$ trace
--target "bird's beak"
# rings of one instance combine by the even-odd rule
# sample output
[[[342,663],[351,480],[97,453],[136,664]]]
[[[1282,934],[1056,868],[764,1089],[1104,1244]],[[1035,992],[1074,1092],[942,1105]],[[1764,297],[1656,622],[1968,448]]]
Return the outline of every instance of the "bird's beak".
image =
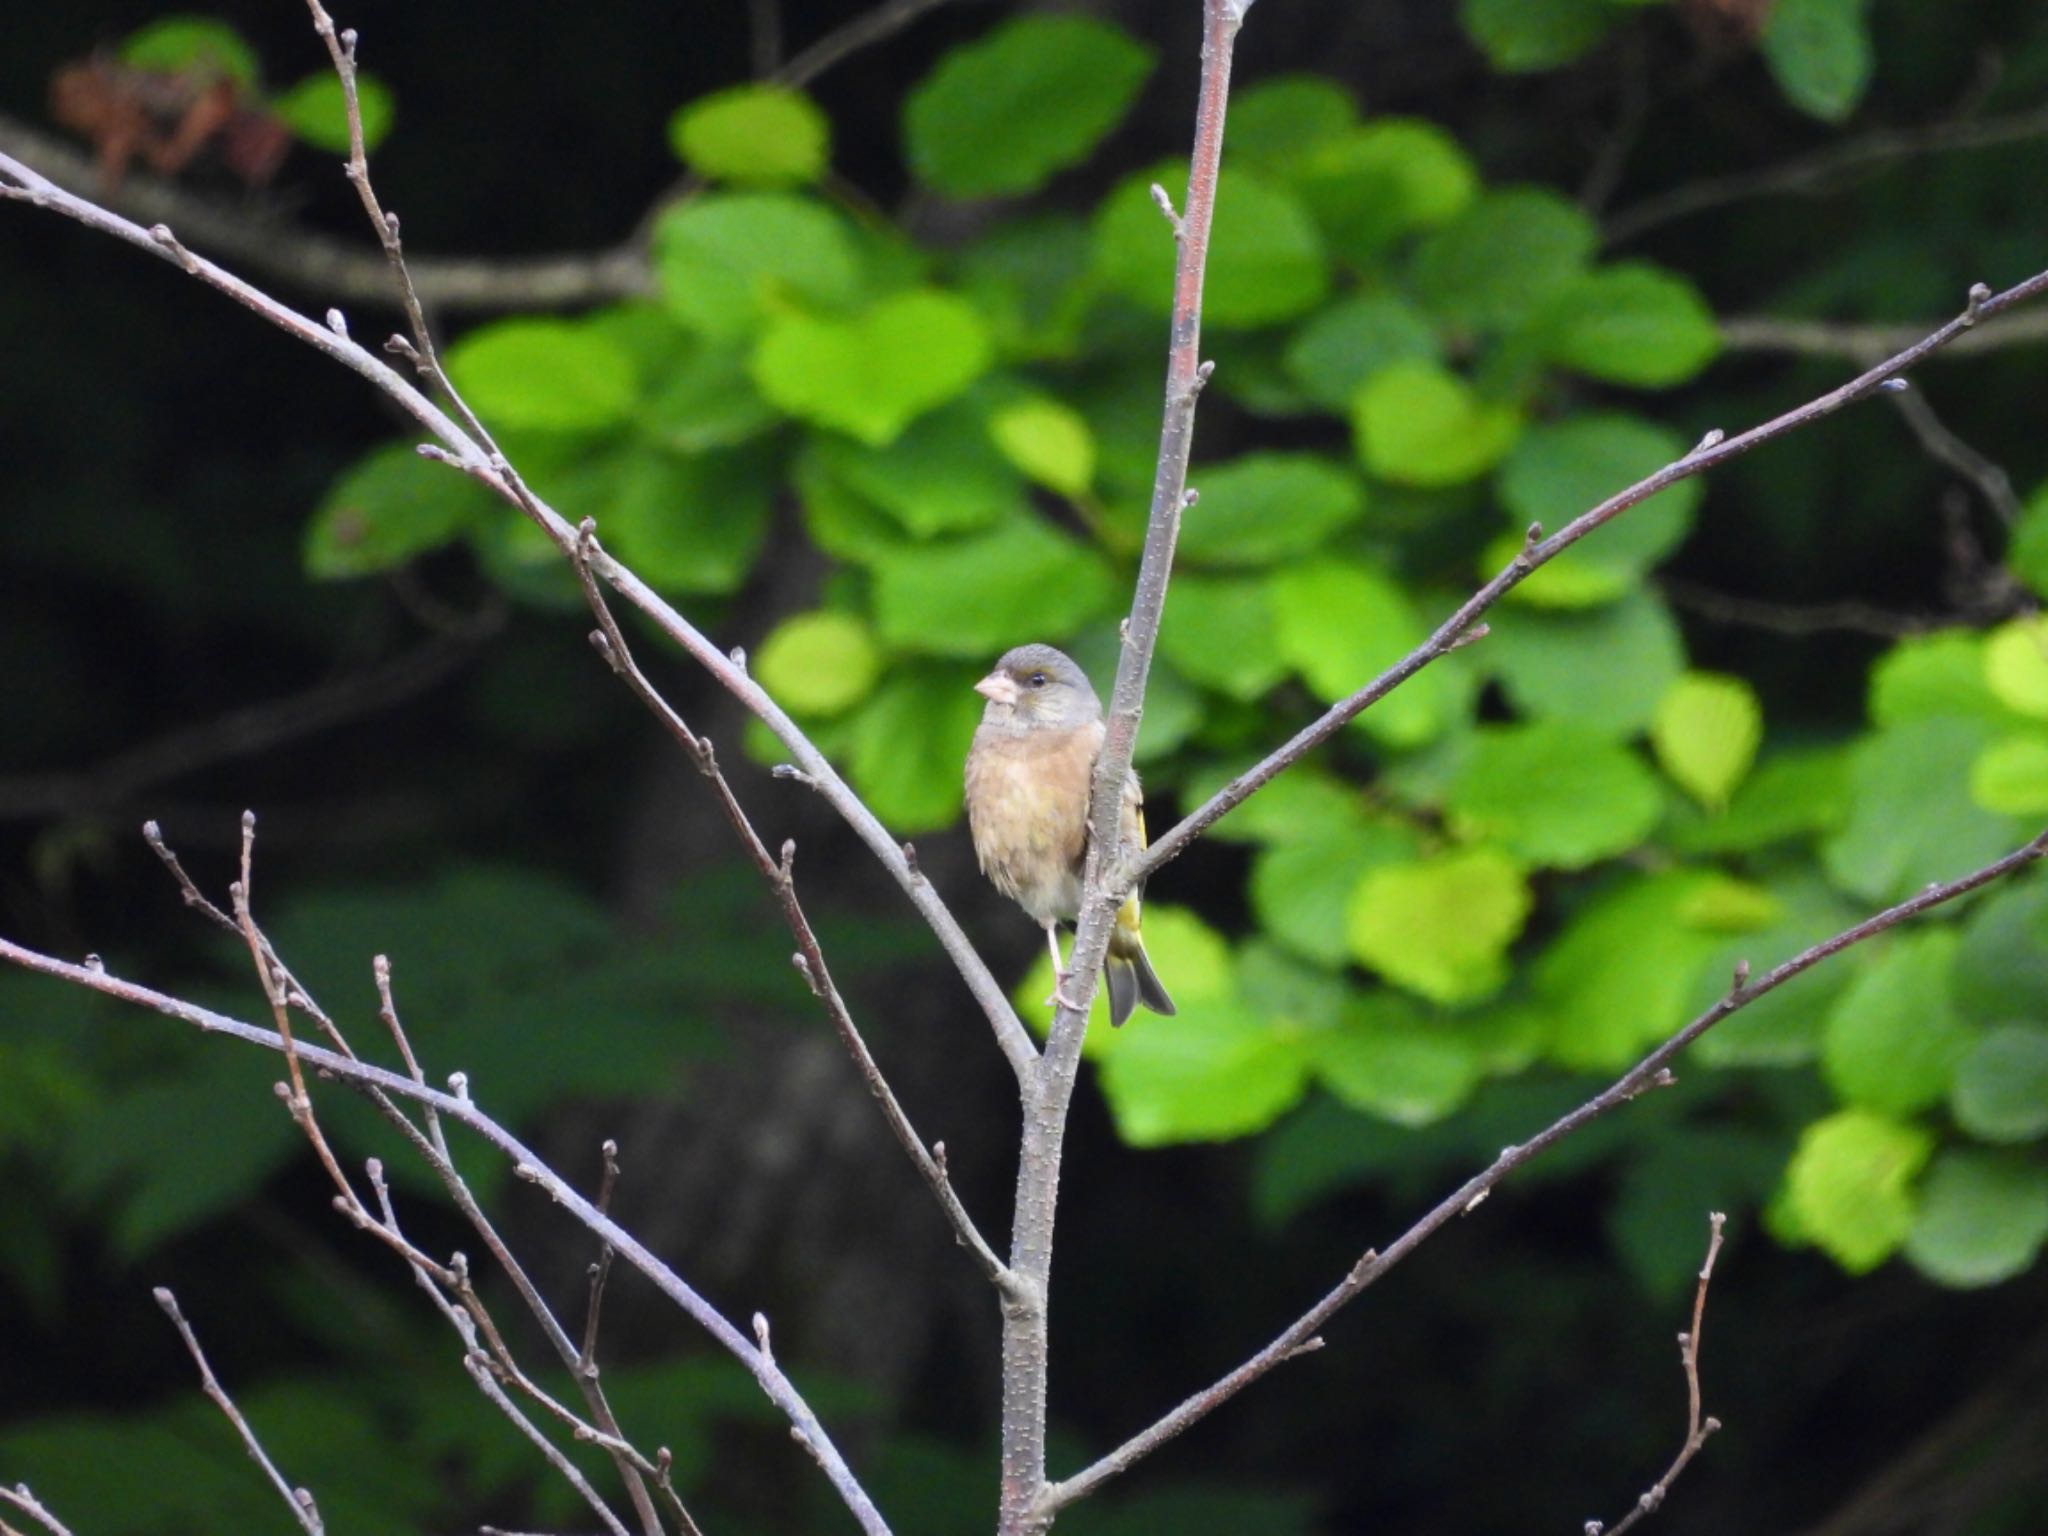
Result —
[[[1019,689],[1015,680],[999,672],[986,676],[975,685],[975,690],[993,703],[1014,706],[1019,697]]]

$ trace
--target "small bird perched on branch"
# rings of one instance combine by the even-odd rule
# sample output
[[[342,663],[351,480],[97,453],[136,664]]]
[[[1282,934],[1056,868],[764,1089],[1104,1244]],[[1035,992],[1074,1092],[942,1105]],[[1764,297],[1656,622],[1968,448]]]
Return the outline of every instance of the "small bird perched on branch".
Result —
[[[1106,735],[1102,706],[1086,675],[1070,657],[1046,644],[1030,644],[1008,651],[975,687],[988,701],[965,762],[965,801],[975,850],[983,872],[1045,930],[1057,978],[1055,1000],[1068,1003],[1057,926],[1077,919],[1088,836],[1088,808],[1092,775]],[[1112,1025],[1121,1025],[1140,1004],[1161,1015],[1175,1014],[1174,1004],[1150,964],[1141,937],[1141,898],[1134,890],[1117,913],[1105,968]],[[1132,850],[1145,847],[1141,786],[1134,771],[1126,775],[1120,836]]]

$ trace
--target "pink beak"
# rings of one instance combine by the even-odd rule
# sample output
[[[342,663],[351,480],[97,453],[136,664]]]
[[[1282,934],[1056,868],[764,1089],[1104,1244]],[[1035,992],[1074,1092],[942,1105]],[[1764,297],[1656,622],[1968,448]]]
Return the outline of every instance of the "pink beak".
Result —
[[[974,685],[976,691],[992,702],[1007,705],[1015,705],[1019,696],[1019,689],[1015,680],[1001,673],[991,673]]]

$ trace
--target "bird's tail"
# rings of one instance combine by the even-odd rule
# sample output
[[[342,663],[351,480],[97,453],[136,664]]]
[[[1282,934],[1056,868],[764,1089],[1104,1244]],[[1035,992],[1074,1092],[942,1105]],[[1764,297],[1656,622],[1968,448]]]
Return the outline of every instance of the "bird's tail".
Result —
[[[1176,1014],[1176,1007],[1153,968],[1135,924],[1126,925],[1120,913],[1118,923],[1113,933],[1104,973],[1110,1001],[1110,1019],[1113,1026],[1121,1026],[1140,1004],[1158,1014],[1168,1016]]]

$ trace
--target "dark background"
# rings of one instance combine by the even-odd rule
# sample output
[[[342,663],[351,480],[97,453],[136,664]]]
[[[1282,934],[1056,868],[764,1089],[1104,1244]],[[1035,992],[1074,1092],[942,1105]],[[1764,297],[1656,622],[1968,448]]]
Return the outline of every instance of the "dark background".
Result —
[[[995,1315],[782,959],[766,897],[740,877],[700,784],[587,651],[578,615],[501,604],[459,556],[429,561],[400,581],[312,585],[298,560],[304,516],[333,476],[395,424],[371,390],[164,265],[61,221],[8,205],[0,217],[0,914],[9,937],[256,1007],[136,835],[152,815],[216,895],[228,880],[241,808],[260,812],[262,892],[409,881],[474,860],[538,870],[586,894],[632,942],[665,943],[677,884],[717,881],[732,928],[768,934],[752,997],[676,995],[679,1060],[662,1091],[564,1102],[529,1124],[565,1174],[588,1185],[605,1135],[626,1148],[622,1215],[732,1316],[769,1312],[780,1353],[847,1388],[844,1444],[891,1494],[991,1481]],[[1549,1176],[1511,1183],[1330,1327],[1326,1351],[1290,1365],[1132,1476],[1130,1485],[1250,1493],[1237,1529],[1563,1531],[1624,1511],[1682,1438],[1676,1300],[1643,1296],[1613,1260],[1603,1226],[1612,1183],[1592,1156],[1567,1149]],[[1897,1266],[1852,1282],[1816,1253],[1785,1253],[1753,1227],[1733,1230],[1707,1324],[1707,1406],[1728,1423],[1657,1520],[1669,1531],[2035,1530],[2048,1515],[2042,1274],[1980,1294],[1941,1292]],[[350,1380],[397,1455],[435,1462],[392,1401],[393,1379],[461,1374],[396,1263],[334,1217],[311,1159],[138,1257],[124,1255],[54,1165],[12,1145],[0,1200],[0,1430],[82,1413],[147,1414],[197,1394],[148,1288],[173,1284],[231,1384]],[[677,176],[660,130],[675,104],[750,72],[742,5],[363,2],[340,16],[400,103],[377,183],[418,253],[494,256],[610,247]],[[1066,1163],[1053,1338],[1057,1467],[1077,1466],[1242,1358],[1472,1166],[1545,1119],[1528,1098],[1432,1140],[1399,1176],[1270,1229],[1250,1215],[1251,1146],[1130,1152],[1084,1083]],[[1784,106],[1754,55],[1662,16],[1569,71],[1523,80],[1491,74],[1442,4],[1262,0],[1242,38],[1239,78],[1313,67],[1350,83],[1370,110],[1422,114],[1450,127],[1494,180],[1581,187],[1625,114],[1643,113],[1610,206],[1817,147],[1832,135]],[[1664,226],[1630,248],[1693,276],[1718,310],[1912,321],[1948,313],[1970,281],[2011,282],[2042,263],[2042,145],[1905,161],[1822,198],[1756,200]],[[1799,447],[1724,477],[1736,502],[1785,474],[1807,490],[1759,537],[1753,520],[1709,518],[1671,570],[1679,579],[1756,598],[1959,612],[1949,475],[1924,461],[1887,411],[1868,407]],[[1007,1071],[890,888],[802,793],[742,766],[735,777],[770,838],[797,837],[826,942],[915,1121],[948,1146],[969,1206],[1000,1232],[1016,1121]],[[1879,4],[1880,82],[1853,128],[1941,119],[2009,66],[2048,77],[2037,6]],[[949,45],[976,35],[1007,7],[954,3],[820,80],[841,174],[922,229],[895,146],[901,95]],[[1787,638],[1696,618],[1687,633],[1697,664],[1742,670],[1779,712],[1820,728],[1857,718],[1869,637]],[[809,1464],[756,1422],[684,1418],[720,1455],[705,1498],[725,1529],[840,1529],[813,1509]],[[1053,198],[1083,207],[1125,168],[1180,149],[1190,113],[1196,6],[1097,6],[1160,45],[1165,61],[1131,123]],[[2044,472],[2039,353],[2021,348],[1930,375],[1933,398],[2026,485]],[[0,39],[0,115],[41,125],[47,73],[160,13],[111,1],[13,8]],[[1734,354],[1682,400],[1684,417],[1735,428],[1807,395],[1845,367]],[[330,158],[300,149],[261,199],[199,174],[206,195],[353,237],[361,216]],[[920,842],[925,865],[1003,969],[1026,964],[1035,935],[978,882],[960,829]],[[787,522],[785,561],[695,619],[724,644],[753,644],[819,577]],[[177,772],[176,732],[225,743],[233,711],[368,677],[323,730],[258,732]],[[648,1289],[622,1276],[608,1309],[618,1359],[669,1360],[701,1346]],[[302,10],[283,1],[218,6],[284,81],[324,64]],[[527,1190],[500,1187],[500,1209],[572,1313],[586,1252]],[[1216,847],[1176,865],[1173,894],[1228,925],[1241,910],[1239,851]],[[516,1481],[466,1505],[475,1478],[441,1467],[452,1521],[533,1519]],[[713,688],[663,657],[657,676],[718,740],[740,726]],[[136,1018],[90,1016],[136,1053],[225,1050]],[[794,48],[862,9],[791,1],[782,22]],[[420,1199],[415,1234],[444,1249],[467,1238]],[[1852,470],[1861,516],[1844,537],[1840,497]],[[194,1107],[190,1146],[231,1134]],[[355,308],[358,335],[396,321]]]

